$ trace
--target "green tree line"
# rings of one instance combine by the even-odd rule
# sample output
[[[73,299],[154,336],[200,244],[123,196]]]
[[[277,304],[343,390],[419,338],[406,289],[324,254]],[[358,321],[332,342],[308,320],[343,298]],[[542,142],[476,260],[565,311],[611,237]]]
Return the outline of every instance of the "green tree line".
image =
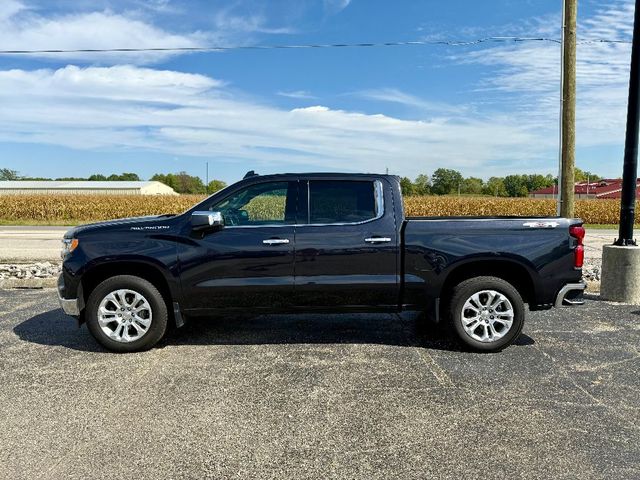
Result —
[[[558,180],[551,175],[532,174],[524,175],[513,174],[502,177],[491,177],[486,181],[481,178],[471,176],[465,178],[458,170],[439,168],[430,177],[425,174],[418,175],[414,180],[404,177],[400,180],[403,195],[486,195],[504,197],[527,197],[530,192],[555,185]],[[200,177],[182,171],[175,173],[156,173],[149,179],[166,184],[181,194],[200,194],[213,193],[225,187],[226,183],[220,180],[213,180],[206,186]],[[125,172],[111,175],[94,174],[88,177],[61,177],[54,180],[67,181],[141,181],[140,177],[135,173]],[[17,171],[4,168],[0,168],[0,180],[53,180],[48,178],[22,177]],[[589,180],[598,181],[601,177],[593,173],[576,168],[575,173],[576,182]]]
[[[200,177],[190,175],[183,171],[177,173],[161,174],[159,173],[152,176],[150,180],[154,181],[158,181],[173,188],[177,192],[183,194],[202,194],[215,192],[225,187],[226,183],[220,180],[212,180],[207,187]]]
[[[476,177],[464,177],[458,170],[439,168],[430,177],[425,174],[418,175],[414,181],[406,177],[401,177],[400,184],[404,195],[483,195],[505,197],[526,197],[532,191],[557,185],[557,178],[551,175],[531,174],[517,174],[500,177],[493,176],[486,180]],[[593,173],[575,168],[575,182],[589,181],[599,181],[601,177]]]

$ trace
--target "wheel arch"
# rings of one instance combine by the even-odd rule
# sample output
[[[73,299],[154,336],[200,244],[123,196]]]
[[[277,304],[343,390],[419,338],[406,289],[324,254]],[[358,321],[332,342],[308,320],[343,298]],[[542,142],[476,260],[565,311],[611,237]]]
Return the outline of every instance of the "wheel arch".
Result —
[[[166,272],[160,267],[154,264],[138,260],[119,260],[115,261],[106,261],[95,264],[82,273],[81,284],[83,298],[85,305],[95,287],[108,278],[120,275],[130,275],[142,278],[154,285],[160,292],[164,300],[170,315],[172,315],[173,309],[172,302],[176,301],[176,292],[172,289],[167,277]]]
[[[441,293],[441,305],[445,306],[451,295],[454,286],[465,280],[476,277],[485,276],[490,276],[499,278],[508,282],[516,288],[522,297],[524,302],[528,304],[535,303],[536,294],[535,285],[532,274],[529,268],[517,261],[512,259],[483,259],[479,260],[473,260],[457,266],[450,271],[445,278],[442,284]]]

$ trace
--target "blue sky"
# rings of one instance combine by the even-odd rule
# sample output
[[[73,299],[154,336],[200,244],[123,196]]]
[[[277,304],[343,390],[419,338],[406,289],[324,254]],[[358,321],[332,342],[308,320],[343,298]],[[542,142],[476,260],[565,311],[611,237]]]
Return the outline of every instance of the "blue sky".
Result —
[[[555,43],[487,44],[461,47],[429,46],[324,49],[252,50],[180,54],[74,54],[27,56],[0,55],[0,166],[15,169],[28,176],[80,176],[133,170],[148,179],[153,173],[184,170],[204,177],[205,163],[209,162],[210,177],[232,182],[251,169],[264,173],[288,171],[383,171],[411,177],[447,166],[481,178],[512,173],[555,173],[557,169],[560,49]],[[401,41],[406,40],[469,40],[490,36],[540,36],[559,38],[561,1],[535,0],[454,1],[388,0],[85,1],[1,0],[0,5],[0,45],[7,49],[217,46]],[[621,175],[630,44],[586,44],[578,48],[578,105],[577,162],[580,167],[611,177]],[[631,40],[633,5],[632,0],[581,1],[579,7],[579,39]]]

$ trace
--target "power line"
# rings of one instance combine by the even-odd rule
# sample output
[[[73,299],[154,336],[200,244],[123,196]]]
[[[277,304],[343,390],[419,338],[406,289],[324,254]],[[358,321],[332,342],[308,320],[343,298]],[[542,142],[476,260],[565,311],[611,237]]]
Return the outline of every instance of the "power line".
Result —
[[[304,44],[243,45],[227,46],[179,47],[135,48],[99,48],[65,49],[5,50],[0,50],[0,55],[83,53],[122,53],[145,52],[204,52],[246,50],[304,49],[351,48],[385,47],[404,46],[451,46],[455,47],[470,46],[488,43],[517,43],[534,42],[562,44],[560,39],[545,37],[520,37],[494,36],[470,40],[426,40],[383,42],[351,43]],[[576,42],[580,44],[631,44],[632,41],[608,39],[586,39]]]

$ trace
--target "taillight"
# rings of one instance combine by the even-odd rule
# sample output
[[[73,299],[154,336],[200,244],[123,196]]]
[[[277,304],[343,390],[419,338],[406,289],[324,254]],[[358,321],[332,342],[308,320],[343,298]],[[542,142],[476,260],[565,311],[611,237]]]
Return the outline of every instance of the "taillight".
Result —
[[[575,250],[574,254],[575,258],[574,266],[577,268],[582,268],[584,260],[584,246],[582,245],[578,245]]]
[[[584,261],[584,249],[583,240],[585,236],[585,230],[583,226],[571,226],[569,229],[569,234],[577,240],[577,245],[574,251],[574,266],[577,268],[582,268]]]
[[[569,232],[571,236],[577,239],[578,239],[579,244],[581,245],[585,235],[585,230],[583,226],[579,226],[575,225],[577,226],[572,226],[569,228]]]

